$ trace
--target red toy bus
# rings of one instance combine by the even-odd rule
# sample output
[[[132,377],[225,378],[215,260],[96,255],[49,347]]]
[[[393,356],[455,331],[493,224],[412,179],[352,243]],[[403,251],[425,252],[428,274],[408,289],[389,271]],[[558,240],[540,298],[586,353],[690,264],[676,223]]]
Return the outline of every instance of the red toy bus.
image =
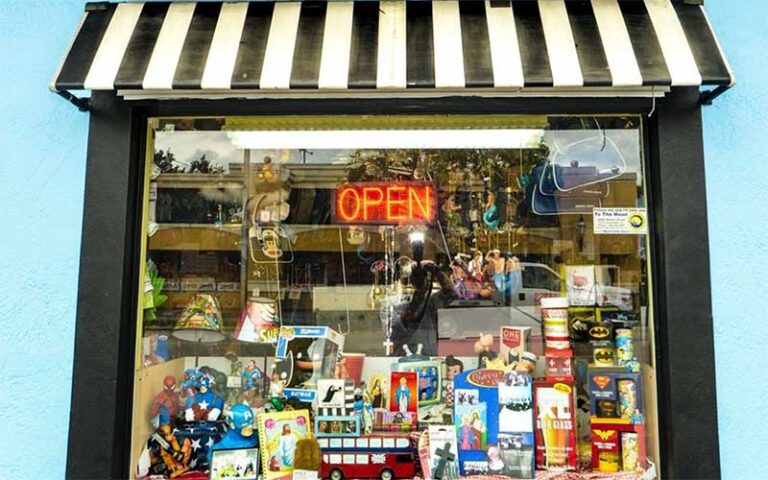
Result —
[[[409,434],[391,433],[383,433],[356,437],[339,437],[317,438],[322,452],[320,474],[321,478],[334,480],[349,479],[375,479],[387,480],[413,478],[416,474],[416,461]]]

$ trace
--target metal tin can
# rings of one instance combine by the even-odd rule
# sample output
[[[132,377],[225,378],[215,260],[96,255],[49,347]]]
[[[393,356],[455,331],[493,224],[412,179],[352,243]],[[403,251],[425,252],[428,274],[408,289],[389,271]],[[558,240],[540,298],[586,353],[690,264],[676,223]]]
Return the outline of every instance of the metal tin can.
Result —
[[[633,343],[633,333],[631,329],[627,328],[620,328],[615,331],[616,336],[615,340],[616,344],[616,357],[620,366],[626,366],[631,361],[634,356]]]
[[[638,464],[639,449],[638,440],[638,434],[634,432],[621,432],[622,467],[622,471],[635,471]]]
[[[568,328],[568,299],[565,297],[552,297],[550,298],[543,298],[541,301],[542,322],[544,327],[545,347],[550,349],[561,350],[570,348],[570,340]]]
[[[637,407],[637,398],[635,381],[628,379],[617,380],[617,382],[619,401],[619,413],[621,418],[631,419]]]

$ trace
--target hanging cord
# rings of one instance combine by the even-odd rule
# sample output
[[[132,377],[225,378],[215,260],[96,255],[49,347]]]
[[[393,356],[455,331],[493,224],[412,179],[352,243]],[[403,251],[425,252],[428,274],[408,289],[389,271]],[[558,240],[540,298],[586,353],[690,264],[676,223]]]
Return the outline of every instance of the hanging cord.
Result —
[[[346,270],[344,254],[343,239],[341,228],[340,226],[338,230],[340,246],[340,253],[342,269],[343,283],[344,287],[345,309],[347,326],[346,327],[346,331],[342,331],[341,324],[337,325],[341,334],[345,336],[351,331],[351,327],[349,307],[347,284]]]
[[[647,116],[650,119],[655,112],[656,108],[656,98],[654,90],[655,86],[651,86],[652,102],[652,107],[650,111]]]
[[[601,134],[601,138],[602,138],[600,151],[603,152],[606,146],[606,134],[605,130],[601,127],[597,118],[598,117],[593,117],[593,119],[598,130]]]

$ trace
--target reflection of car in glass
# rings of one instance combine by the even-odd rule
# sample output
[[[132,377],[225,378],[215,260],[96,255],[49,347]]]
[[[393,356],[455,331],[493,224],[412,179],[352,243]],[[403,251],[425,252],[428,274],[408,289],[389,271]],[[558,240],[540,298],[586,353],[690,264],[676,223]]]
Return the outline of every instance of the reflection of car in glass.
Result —
[[[521,262],[522,272],[522,285],[512,296],[510,306],[474,306],[467,302],[454,308],[439,309],[438,314],[438,336],[442,339],[460,339],[478,337],[480,333],[497,332],[502,325],[509,325],[534,327],[534,332],[540,327],[540,314],[539,309],[541,298],[563,295],[563,278],[547,265],[540,263]],[[634,297],[631,290],[613,285],[602,285],[599,289],[602,305],[612,305],[626,311],[632,310]],[[618,278],[618,266],[598,266],[609,272],[602,278]]]

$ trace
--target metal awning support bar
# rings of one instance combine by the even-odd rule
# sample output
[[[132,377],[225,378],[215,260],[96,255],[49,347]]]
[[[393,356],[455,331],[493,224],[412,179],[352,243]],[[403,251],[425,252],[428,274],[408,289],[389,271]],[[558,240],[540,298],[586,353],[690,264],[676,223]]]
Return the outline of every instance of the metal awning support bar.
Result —
[[[700,105],[712,105],[713,101],[732,87],[734,85],[721,85],[710,90],[706,91],[700,93],[699,102]]]
[[[79,111],[86,112],[90,111],[90,98],[80,98],[76,96],[70,92],[66,90],[56,90],[55,93],[77,107]]]

